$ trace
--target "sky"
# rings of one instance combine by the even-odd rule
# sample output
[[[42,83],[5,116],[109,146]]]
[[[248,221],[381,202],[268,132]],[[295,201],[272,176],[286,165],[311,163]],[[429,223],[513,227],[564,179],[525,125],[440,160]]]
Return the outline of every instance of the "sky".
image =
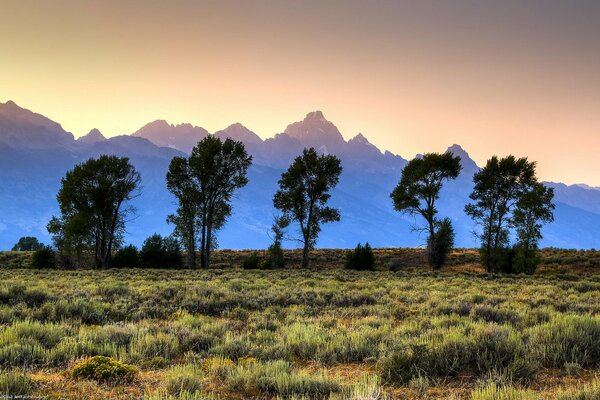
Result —
[[[107,136],[132,133],[151,120],[164,119],[172,123],[190,122],[214,132],[238,121],[266,139],[313,110],[322,110],[348,140],[361,131],[376,146],[409,158],[420,152],[442,151],[454,143],[461,144],[480,165],[492,155],[514,154],[538,161],[538,173],[543,180],[600,185],[600,2],[595,0],[445,0],[385,1],[347,0],[131,1],[52,0],[2,0],[0,4],[0,102],[11,101],[51,118],[78,137],[97,127]]]

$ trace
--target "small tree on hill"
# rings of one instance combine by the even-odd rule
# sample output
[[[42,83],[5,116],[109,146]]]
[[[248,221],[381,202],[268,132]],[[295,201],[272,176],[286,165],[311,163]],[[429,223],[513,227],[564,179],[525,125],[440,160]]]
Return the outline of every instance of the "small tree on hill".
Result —
[[[337,185],[342,169],[340,160],[333,155],[318,155],[314,148],[304,149],[303,154],[295,159],[287,171],[283,173],[279,182],[280,189],[275,193],[273,201],[276,208],[280,210],[289,219],[298,222],[300,230],[303,249],[302,267],[306,269],[309,265],[309,250],[314,248],[322,223],[339,221],[340,217],[339,210],[326,205],[331,196],[329,192]]]
[[[363,247],[360,242],[357,246],[353,251],[348,251],[346,255],[346,259],[345,266],[347,269],[360,270],[375,270],[375,260],[373,252],[368,242]]]
[[[391,194],[395,210],[411,215],[420,214],[425,220],[425,227],[417,229],[427,231],[428,235],[427,244],[429,265],[434,269],[439,269],[445,260],[447,254],[452,247],[454,236],[452,227],[449,219],[439,220],[437,214],[436,202],[439,198],[443,183],[448,180],[457,178],[461,170],[460,158],[449,152],[443,154],[429,153],[420,158],[415,158],[408,163],[403,170],[400,182]]]
[[[43,244],[39,242],[39,240],[35,237],[25,236],[27,237],[21,237],[17,243],[13,246],[12,251],[34,251],[43,246]]]
[[[145,240],[139,253],[141,267],[154,268],[180,268],[182,265],[182,257],[180,244],[175,238],[168,236],[163,238],[160,234],[153,234]]]

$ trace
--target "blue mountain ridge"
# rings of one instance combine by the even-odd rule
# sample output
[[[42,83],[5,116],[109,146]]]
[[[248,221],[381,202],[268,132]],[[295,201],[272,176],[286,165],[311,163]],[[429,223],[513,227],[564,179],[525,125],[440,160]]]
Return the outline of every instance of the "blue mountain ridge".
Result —
[[[0,249],[10,249],[21,236],[32,235],[47,243],[51,240],[45,228],[51,216],[59,214],[55,197],[65,172],[90,157],[109,154],[129,157],[142,176],[143,186],[141,193],[133,202],[137,210],[136,217],[127,224],[126,242],[140,245],[151,233],[170,234],[173,227],[166,223],[166,217],[176,209],[176,201],[166,188],[165,177],[171,157],[185,155],[200,140],[209,134],[205,129],[188,124],[172,125],[160,120],[148,124],[133,134],[106,138],[97,129],[76,140],[57,123],[23,108],[12,102],[0,103]],[[272,198],[280,175],[305,146],[312,146],[322,153],[334,154],[341,158],[344,169],[339,184],[332,192],[331,204],[341,210],[341,222],[324,225],[317,246],[321,248],[349,248],[367,240],[373,247],[412,247],[425,245],[425,237],[411,230],[421,220],[394,211],[389,194],[397,183],[406,160],[388,151],[383,153],[360,134],[346,141],[334,124],[326,120],[321,111],[314,111],[271,138],[264,140],[238,122],[214,134],[222,138],[230,137],[245,143],[255,162],[248,172],[249,184],[237,193],[233,203],[233,214],[218,235],[219,247],[235,249],[264,248],[270,243],[268,232],[275,211],[272,205]],[[544,227],[542,247],[586,248],[600,247],[600,190],[578,185],[569,186],[558,183],[545,183],[556,190],[555,222]],[[463,170],[459,178],[445,185],[439,204],[440,215],[451,217],[457,233],[456,244],[460,247],[477,247],[477,242],[472,233],[475,227],[463,210],[472,189],[472,176],[480,168],[459,145],[454,145],[447,149],[462,158]],[[299,247],[298,241],[290,240],[284,244],[290,248]],[[287,235],[292,237],[297,234],[293,225]]]

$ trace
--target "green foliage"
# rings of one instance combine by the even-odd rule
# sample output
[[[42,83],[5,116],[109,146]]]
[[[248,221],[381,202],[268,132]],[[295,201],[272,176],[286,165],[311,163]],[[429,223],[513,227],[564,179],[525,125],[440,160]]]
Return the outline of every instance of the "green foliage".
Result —
[[[31,267],[37,269],[41,269],[56,268],[56,255],[53,249],[49,246],[42,246],[36,250],[32,255],[30,263]]]
[[[284,238],[285,229],[288,227],[291,221],[287,216],[283,215],[283,216],[274,217],[273,225],[271,226],[273,243],[268,247],[266,260],[264,260],[263,267],[266,269],[276,269],[285,267],[285,260],[282,246],[282,242]]]
[[[140,258],[139,253],[137,249],[134,245],[129,245],[119,249],[112,257],[111,266],[115,268],[136,268],[140,266]]]
[[[450,377],[466,373],[482,376],[493,371],[501,371],[512,379],[518,379],[529,378],[536,373],[539,367],[525,356],[526,347],[523,341],[516,332],[509,328],[489,325],[472,324],[468,329],[458,326],[443,328],[427,332],[421,337],[392,352],[383,362],[381,368],[384,379],[390,383],[397,384],[405,384],[422,373],[428,376],[443,377]]]
[[[261,267],[261,261],[257,252],[253,252],[250,256],[243,260],[242,264],[242,268],[245,269],[257,269]]]
[[[13,246],[12,251],[35,251],[44,245],[39,242],[36,237],[25,236],[27,237],[21,237],[15,245]]]
[[[179,205],[176,214],[169,216],[168,221],[175,225],[175,235],[182,239],[188,255],[187,263],[189,268],[194,268],[196,263],[195,252],[197,241],[200,240],[200,248],[201,266],[206,269],[210,264],[211,251],[216,245],[216,233],[224,224],[231,211],[231,199],[236,190],[246,185],[248,181],[246,173],[252,162],[252,157],[248,155],[243,143],[228,138],[223,142],[217,137],[210,135],[200,141],[193,149],[189,158],[175,157],[171,162],[167,176],[167,188],[177,197]]]
[[[600,317],[561,315],[544,324],[532,328],[529,334],[531,338],[532,348],[536,358],[540,360],[545,367],[553,367],[558,368],[562,367],[567,363],[577,363],[584,367],[592,367],[600,365],[600,348],[597,344],[600,339]]]
[[[140,262],[141,266],[149,268],[178,268],[182,266],[182,256],[179,242],[173,237],[163,237],[158,234],[153,234],[145,240],[139,253]]]
[[[249,363],[230,370],[226,378],[226,382],[231,390],[237,393],[248,395],[259,392],[288,398],[292,396],[305,396],[312,399],[327,399],[331,393],[335,393],[341,390],[340,384],[335,380],[322,373],[311,374],[293,370],[290,364],[284,361],[276,361],[264,363]]]
[[[48,225],[48,230],[53,236],[54,243],[60,251],[70,256],[74,253],[79,257],[82,250],[92,247],[95,251],[96,267],[105,268],[109,266],[113,248],[117,246],[123,235],[127,215],[133,212],[133,208],[126,203],[136,196],[141,183],[140,175],[126,157],[121,158],[116,156],[103,155],[96,159],[91,158],[67,172],[61,183],[57,198],[61,215],[52,219]]]
[[[499,386],[495,384],[491,384],[485,387],[475,390],[471,396],[471,400],[538,400],[538,398],[533,392],[526,390],[521,390],[506,386]]]
[[[571,390],[561,394],[557,399],[560,400],[600,400],[600,382],[595,381],[578,390]]]
[[[166,374],[164,383],[168,393],[172,395],[177,396],[186,393],[192,394],[201,390],[203,385],[203,374],[201,368],[193,364],[172,367]]]
[[[441,268],[446,263],[448,255],[454,246],[455,233],[453,227],[449,218],[446,218],[441,221],[436,221],[433,236],[428,239],[428,257],[429,265],[436,270]]]
[[[35,383],[28,375],[15,371],[3,371],[0,375],[0,397],[15,398],[24,398],[31,395],[35,388]]]
[[[298,222],[304,247],[302,266],[306,269],[309,265],[309,250],[313,249],[321,229],[321,224],[339,221],[340,217],[339,210],[326,205],[331,196],[329,192],[337,185],[342,169],[340,160],[333,155],[318,155],[314,148],[303,149],[303,154],[295,159],[287,171],[282,174],[279,182],[279,188],[273,199],[274,206],[284,214],[285,218]]]
[[[427,240],[430,266],[434,269],[439,269],[445,260],[445,256],[453,244],[453,234],[449,220],[438,221],[437,216],[437,209],[435,204],[439,197],[444,181],[457,178],[461,170],[460,158],[449,152],[443,154],[429,153],[410,161],[403,170],[400,182],[390,195],[393,201],[395,210],[412,215],[421,215],[425,220],[426,226],[419,229],[429,232]],[[444,243],[437,244],[438,238]]]
[[[120,362],[110,357],[99,356],[95,356],[81,362],[74,367],[71,373],[72,377],[77,379],[80,378],[92,380],[103,383],[112,383],[116,384],[121,383],[131,383],[137,374],[137,369],[134,367]]]
[[[346,261],[345,266],[347,269],[360,270],[375,270],[375,259],[371,248],[368,242],[364,245],[364,248],[360,242],[356,248],[352,251],[347,252],[346,257]]]
[[[530,273],[535,269],[537,244],[541,236],[542,223],[552,222],[554,205],[552,203],[554,192],[538,182],[535,173],[536,164],[524,158],[516,159],[513,155],[500,159],[494,156],[487,163],[485,167],[474,176],[474,189],[470,197],[473,202],[465,207],[465,212],[482,228],[478,234],[482,244],[482,260],[488,272],[523,272]],[[510,227],[515,228],[518,241],[515,250],[510,250]]]

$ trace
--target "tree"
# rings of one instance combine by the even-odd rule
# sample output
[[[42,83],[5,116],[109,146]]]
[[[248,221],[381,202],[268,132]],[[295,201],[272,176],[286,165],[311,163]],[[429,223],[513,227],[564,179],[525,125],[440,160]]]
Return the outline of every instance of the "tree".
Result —
[[[195,252],[198,241],[200,242],[200,260],[202,268],[208,268],[210,261],[211,250],[216,247],[216,240],[215,233],[223,226],[231,212],[230,202],[236,190],[246,185],[248,181],[246,175],[252,161],[252,157],[248,155],[243,144],[228,138],[223,143],[218,137],[207,136],[194,147],[188,160],[178,157],[172,160],[167,176],[167,185],[170,191],[177,197],[179,204],[176,214],[169,216],[168,221],[175,224],[175,235],[181,238],[184,243],[187,253],[187,263],[189,268],[194,268],[196,264]]]
[[[143,267],[150,268],[178,268],[182,266],[182,258],[180,244],[175,238],[168,236],[163,238],[160,234],[153,234],[145,240],[139,253],[140,262]]]
[[[182,157],[174,157],[170,163],[166,178],[168,190],[178,199],[178,207],[176,213],[168,216],[167,222],[175,225],[174,235],[180,238],[187,252],[186,263],[187,267],[192,269],[196,268],[196,247],[199,228],[199,214],[201,197],[198,186],[192,177],[192,172],[187,159]]]
[[[33,252],[30,262],[32,268],[41,269],[55,268],[56,264],[56,256],[54,250],[49,246],[42,245],[37,249]]]
[[[367,241],[364,247],[360,242],[357,246],[353,251],[347,251],[346,256],[345,266],[347,269],[360,270],[375,270],[375,258],[372,249]]]
[[[416,158],[410,161],[402,171],[401,180],[391,194],[395,210],[412,215],[420,215],[425,219],[426,227],[416,229],[428,231],[427,243],[429,264],[434,269],[440,268],[448,253],[454,241],[448,242],[449,237],[453,238],[453,233],[449,236],[448,229],[452,230],[450,220],[446,219],[441,222],[437,217],[436,202],[439,198],[443,183],[448,180],[457,178],[461,170],[460,157],[456,156],[449,152],[443,154],[435,153],[429,153],[420,158]],[[438,239],[441,235],[437,231],[444,227],[443,233],[445,242],[443,246],[439,246]]]
[[[476,234],[480,239],[482,243],[481,253],[483,262],[488,272],[499,272],[503,270],[512,270],[513,254],[508,248],[510,244],[510,228],[516,227],[528,248],[541,237],[539,222],[550,220],[546,212],[552,213],[550,205],[553,192],[541,189],[535,174],[536,162],[530,162],[525,158],[516,159],[513,155],[500,159],[495,156],[488,160],[485,167],[474,176],[474,189],[470,197],[475,202],[465,206],[465,212],[474,219],[481,229]]]
[[[303,247],[303,254],[302,267],[306,269],[309,265],[309,250],[314,248],[322,223],[339,221],[340,217],[339,210],[326,206],[330,196],[329,191],[337,185],[342,169],[340,160],[333,155],[318,155],[314,148],[304,149],[303,154],[295,159],[287,171],[283,173],[279,182],[280,189],[275,193],[273,201],[276,208],[282,211],[285,216],[291,220],[297,221],[299,225]]]
[[[102,155],[97,159],[91,158],[68,172],[61,181],[61,187],[57,196],[61,215],[52,219],[48,226],[48,230],[54,237],[55,242],[61,251],[61,247],[80,250],[87,245],[93,248],[97,268],[108,268],[113,248],[117,246],[123,235],[127,218],[135,209],[126,203],[137,195],[141,182],[140,175],[125,157]]]
[[[553,211],[555,206],[552,202],[554,195],[554,189],[547,187],[540,183],[534,183],[530,189],[521,196],[516,205],[513,215],[513,219],[512,223],[516,231],[517,241],[515,248],[514,264],[513,269],[517,272],[531,273],[534,272],[538,261],[536,254],[538,247],[538,242],[542,238],[541,229],[544,223],[548,223],[554,221]]]
[[[282,268],[286,265],[282,248],[282,243],[284,238],[285,230],[289,225],[291,221],[286,215],[282,215],[280,216],[275,216],[271,227],[273,243],[268,248],[268,253],[264,265],[266,269]]]
[[[138,250],[135,246],[130,244],[130,245],[121,248],[116,252],[112,258],[111,267],[116,268],[135,268],[139,267],[139,254]]]
[[[44,245],[35,237],[25,236],[27,237],[21,237],[17,243],[13,246],[12,251],[34,251],[38,249]]]

